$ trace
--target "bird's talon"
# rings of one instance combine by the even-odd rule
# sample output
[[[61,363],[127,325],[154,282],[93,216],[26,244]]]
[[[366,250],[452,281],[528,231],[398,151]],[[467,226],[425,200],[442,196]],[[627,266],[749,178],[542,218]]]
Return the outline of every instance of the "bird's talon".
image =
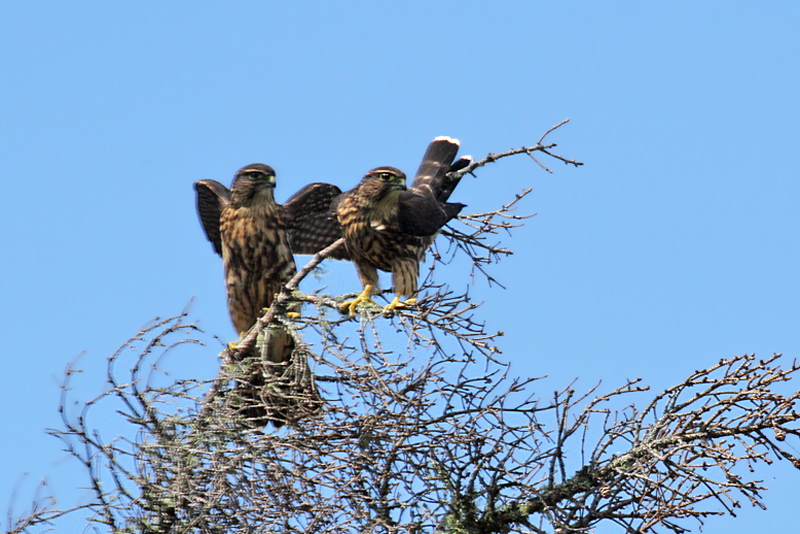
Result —
[[[355,317],[355,309],[357,305],[361,303],[365,303],[369,302],[374,304],[374,301],[370,298],[372,287],[371,285],[367,285],[364,289],[354,300],[346,301],[338,307],[343,314],[345,310],[348,310],[349,315],[351,318]]]
[[[294,319],[301,317],[301,314],[297,312],[287,312],[286,315],[288,317]]]
[[[386,314],[390,313],[397,309],[409,307],[415,305],[417,301],[415,297],[410,298],[403,302],[400,301],[400,295],[396,295],[392,302],[391,302],[384,308],[383,313]]]

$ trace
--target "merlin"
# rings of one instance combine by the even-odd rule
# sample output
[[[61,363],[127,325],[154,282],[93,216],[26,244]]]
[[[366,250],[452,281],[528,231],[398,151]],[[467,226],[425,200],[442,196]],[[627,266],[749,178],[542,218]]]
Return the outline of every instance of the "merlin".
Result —
[[[329,208],[332,200],[342,192],[339,188],[329,184],[314,183],[304,187],[282,206],[274,200],[275,172],[269,165],[253,164],[236,171],[230,191],[215,180],[202,180],[193,184],[197,194],[197,208],[202,226],[215,251],[223,258],[228,310],[235,329],[241,333],[248,331],[262,314],[264,309],[270,307],[275,296],[297,271],[292,253],[313,254],[337,240],[342,235],[338,225],[331,222]],[[280,364],[289,361],[295,346],[291,334],[284,330],[272,328],[269,332],[266,350],[268,362]],[[340,250],[332,255],[340,259],[346,257],[346,251]],[[289,308],[290,313],[300,312],[298,303]]]
[[[355,188],[337,197],[330,207],[342,228],[347,251],[355,265],[364,289],[358,297],[342,305],[353,317],[357,303],[372,301],[370,297],[378,293],[378,270],[392,273],[392,284],[395,298],[386,308],[387,312],[416,302],[415,296],[418,289],[419,264],[441,228],[464,208],[464,204],[446,202],[461,178],[448,177],[448,173],[462,169],[471,163],[471,158],[466,156],[453,163],[459,148],[459,141],[448,137],[438,137],[430,143],[410,188],[406,188],[406,175],[395,167],[380,167],[370,170]],[[400,297],[406,297],[407,301],[401,302]]]

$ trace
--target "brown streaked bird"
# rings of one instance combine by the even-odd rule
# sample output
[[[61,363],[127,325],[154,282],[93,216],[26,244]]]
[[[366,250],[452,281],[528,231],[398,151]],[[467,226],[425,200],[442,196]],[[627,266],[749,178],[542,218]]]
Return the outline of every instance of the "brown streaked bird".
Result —
[[[347,250],[355,264],[364,289],[357,298],[342,305],[353,317],[357,303],[372,301],[370,297],[378,293],[378,270],[392,272],[392,283],[395,297],[385,309],[389,311],[416,302],[419,263],[424,259],[425,252],[443,226],[460,212],[464,204],[446,202],[461,178],[448,178],[447,174],[464,168],[472,161],[468,155],[453,163],[459,148],[459,140],[443,136],[435,139],[430,143],[413,181],[407,190],[405,183],[406,175],[395,167],[380,167],[370,170],[355,188],[339,196],[330,207],[342,228]],[[408,298],[404,303],[399,300],[401,296]]]
[[[202,180],[195,183],[198,213],[204,230],[214,249],[223,259],[228,308],[235,329],[241,333],[248,331],[262,314],[262,310],[269,307],[282,286],[292,278],[297,271],[292,253],[313,254],[335,241],[342,235],[337,223],[331,220],[329,209],[331,201],[342,192],[338,187],[328,184],[315,183],[304,187],[282,206],[274,200],[275,172],[269,165],[253,164],[242,168],[235,174],[230,191],[214,180]],[[288,332],[278,329],[271,329],[267,347],[267,359],[275,364],[289,361],[294,347],[294,341]],[[332,256],[340,259],[347,257],[346,251],[341,249]],[[288,310],[294,313],[299,312],[299,304]],[[273,421],[277,427],[281,425],[281,421]]]

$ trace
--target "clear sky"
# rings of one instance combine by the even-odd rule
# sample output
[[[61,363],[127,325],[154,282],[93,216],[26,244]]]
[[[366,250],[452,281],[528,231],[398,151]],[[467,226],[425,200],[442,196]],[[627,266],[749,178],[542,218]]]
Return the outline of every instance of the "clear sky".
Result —
[[[561,154],[586,162],[579,170],[551,161],[552,176],[523,156],[504,160],[463,181],[453,198],[474,211],[492,210],[525,187],[534,189],[521,208],[539,214],[503,242],[517,252],[491,270],[509,289],[473,287],[490,328],[506,332],[500,344],[516,375],[550,375],[541,392],[546,397],[576,377],[586,389],[601,379],[608,390],[636,376],[657,389],[679,382],[693,370],[740,353],[800,355],[800,183],[797,169],[800,6],[795,3],[651,2],[368,2],[224,3],[196,2],[30,2],[0,4],[0,168],[3,184],[0,341],[0,390],[5,432],[0,447],[0,506],[8,502],[12,487],[26,471],[16,507],[28,505],[35,482],[46,476],[68,506],[86,495],[71,488],[84,482],[45,428],[58,425],[59,384],[65,365],[79,355],[87,372],[75,394],[86,401],[102,386],[105,358],[151,317],[175,315],[194,297],[192,315],[210,336],[234,337],[225,308],[220,260],[206,241],[195,214],[192,182],[206,177],[228,183],[236,169],[255,161],[277,169],[279,202],[310,181],[327,181],[349,189],[372,166],[393,165],[413,173],[429,140],[440,134],[460,138],[463,150],[478,157],[535,142],[546,129],[568,117],[572,122],[552,136]],[[708,520],[704,532],[780,531],[795,521],[800,473],[784,463],[757,472],[769,488],[766,512],[745,507],[737,520]],[[352,265],[336,265],[326,275],[351,292],[359,287]],[[215,350],[186,375],[214,376]],[[466,273],[447,271],[448,282],[464,289],[470,281]]]

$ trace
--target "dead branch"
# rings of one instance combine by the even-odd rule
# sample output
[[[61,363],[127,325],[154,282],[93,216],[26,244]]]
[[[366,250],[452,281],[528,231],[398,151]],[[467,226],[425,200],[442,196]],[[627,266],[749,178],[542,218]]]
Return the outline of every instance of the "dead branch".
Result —
[[[480,316],[481,305],[428,277],[419,305],[384,315],[381,307],[363,306],[357,322],[338,312],[341,297],[299,293],[299,284],[341,241],[336,242],[297,272],[255,327],[233,348],[224,352],[221,372],[211,384],[188,377],[165,382],[159,368],[180,349],[188,374],[197,358],[215,357],[193,337],[200,331],[186,320],[186,313],[147,325],[108,359],[107,388],[90,401],[73,403],[70,381],[78,369],[68,367],[62,393],[62,428],[50,430],[85,470],[92,502],[77,508],[91,511],[90,523],[109,532],[463,533],[584,532],[615,526],[622,532],[663,531],[680,533],[714,515],[734,514],[744,501],[760,507],[765,486],[756,478],[756,469],[783,459],[800,469],[800,460],[794,455],[800,434],[796,405],[800,392],[781,394],[777,386],[786,386],[800,368],[794,361],[783,369],[780,354],[764,360],[741,355],[693,373],[681,383],[647,399],[648,389],[638,379],[604,394],[598,386],[582,394],[569,385],[543,400],[535,393],[539,378],[514,377],[495,344],[502,332],[491,330]],[[527,190],[498,210],[459,218],[464,228],[444,230],[452,253],[464,252],[491,283],[486,265],[512,252],[498,240],[529,217],[511,213]],[[296,346],[291,363],[266,374],[258,357],[269,329],[277,326],[292,335]],[[8,516],[9,532],[27,532],[47,527],[66,512],[44,498],[22,517]],[[288,430],[256,429],[246,424],[246,412],[254,406],[263,410],[303,407],[301,413],[288,416]],[[487,163],[513,154],[541,152],[576,167],[579,163],[553,154],[543,140],[565,121],[547,131],[535,146],[489,156],[464,170],[468,173]],[[100,423],[111,413],[119,414],[127,428],[110,436]],[[257,374],[261,391],[252,397],[236,383]],[[301,301],[310,311],[299,318],[288,318],[286,309]]]

